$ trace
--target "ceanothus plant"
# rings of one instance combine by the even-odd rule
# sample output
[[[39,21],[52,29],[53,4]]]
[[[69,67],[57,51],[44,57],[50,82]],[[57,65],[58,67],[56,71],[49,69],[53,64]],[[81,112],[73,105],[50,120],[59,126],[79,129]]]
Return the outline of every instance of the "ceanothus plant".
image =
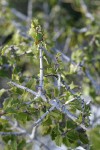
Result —
[[[30,30],[29,32],[32,37],[34,41],[30,39],[27,40],[19,38],[19,42],[21,39],[21,43],[9,46],[9,45],[5,46],[2,50],[2,66],[5,61],[11,67],[12,73],[11,78],[8,83],[9,87],[8,89],[4,89],[0,91],[1,95],[5,92],[9,93],[5,101],[4,99],[1,118],[0,131],[0,135],[2,135],[2,140],[6,143],[7,147],[14,149],[23,149],[24,147],[29,148],[33,142],[38,141],[39,143],[37,136],[38,136],[36,131],[39,129],[41,135],[43,136],[49,134],[56,144],[60,146],[64,143],[68,147],[75,147],[79,145],[84,145],[86,146],[89,142],[86,132],[89,125],[89,120],[88,118],[90,114],[89,105],[85,103],[80,91],[75,92],[72,87],[78,87],[73,84],[67,84],[66,73],[66,62],[69,62],[76,67],[76,66],[80,68],[80,66],[78,66],[61,52],[55,49],[56,54],[51,53],[48,49],[48,45],[46,43],[45,35],[41,25],[37,19],[32,21]],[[29,71],[27,76],[23,75],[20,68],[21,61],[26,59],[31,63],[33,70],[31,77]],[[45,149],[50,149],[48,146],[40,142]],[[61,59],[64,57],[64,61]],[[28,41],[31,40],[31,42]]]

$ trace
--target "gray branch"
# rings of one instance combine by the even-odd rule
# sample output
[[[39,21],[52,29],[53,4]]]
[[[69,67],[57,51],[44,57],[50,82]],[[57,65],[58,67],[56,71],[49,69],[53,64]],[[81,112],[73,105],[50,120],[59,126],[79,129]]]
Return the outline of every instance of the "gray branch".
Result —
[[[20,132],[0,132],[0,135],[5,136],[10,135],[19,136],[26,135],[28,133]]]
[[[32,18],[32,12],[33,4],[32,6],[33,2],[32,0],[28,0],[28,8],[27,9],[28,19],[27,20],[29,28],[30,26],[30,25]]]
[[[37,93],[32,90],[28,88],[18,84],[14,82],[10,81],[9,84],[10,84],[17,87],[18,88],[26,91],[27,92],[31,93],[33,95],[37,96],[39,94]]]
[[[39,86],[40,86],[42,90],[43,88],[43,60],[42,56],[43,58],[42,53],[42,45],[43,44],[39,45],[40,57],[40,82]]]
[[[38,126],[49,113],[54,110],[56,106],[54,105],[44,113],[32,126],[33,127]]]

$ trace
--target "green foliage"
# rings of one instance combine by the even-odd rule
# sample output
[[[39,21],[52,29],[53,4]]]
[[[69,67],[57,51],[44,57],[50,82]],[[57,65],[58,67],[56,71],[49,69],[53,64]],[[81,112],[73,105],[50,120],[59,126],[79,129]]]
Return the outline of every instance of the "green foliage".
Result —
[[[99,136],[99,132],[100,126],[98,125],[93,129],[91,130],[89,134],[90,134],[91,143],[92,145],[91,150],[94,150],[96,148],[98,150],[99,150],[99,146],[100,148],[99,144],[100,140]]]
[[[82,6],[80,2],[76,0],[72,1],[68,4],[64,1],[59,4],[56,0],[46,1],[49,11],[45,13],[46,10],[42,11],[35,8],[38,4],[42,6],[43,0],[34,1],[34,9],[33,7],[34,15],[37,18],[32,21],[29,33],[31,37],[23,36],[19,33],[17,31],[12,22],[13,19],[16,20],[10,11],[9,7],[5,6],[0,3],[0,9],[1,7],[0,15],[2,16],[0,19],[4,21],[0,23],[0,37],[1,41],[0,60],[0,104],[2,104],[0,111],[0,116],[4,116],[9,117],[14,121],[17,120],[21,127],[27,129],[31,128],[31,125],[35,122],[51,107],[49,103],[44,101],[40,98],[34,100],[34,96],[29,93],[25,90],[20,89],[8,83],[2,82],[1,77],[5,80],[7,78],[8,82],[12,80],[20,85],[22,85],[37,92],[37,87],[39,84],[39,53],[38,46],[42,43],[47,52],[43,51],[44,81],[44,89],[47,97],[49,101],[56,98],[59,99],[62,104],[66,103],[72,99],[76,99],[67,104],[66,107],[71,113],[77,116],[77,120],[74,121],[67,117],[61,112],[55,109],[46,116],[43,120],[40,126],[40,133],[42,136],[46,135],[50,135],[57,145],[60,146],[64,144],[68,147],[75,148],[80,145],[86,146],[88,144],[93,144],[90,150],[95,149],[99,150],[99,127],[96,127],[88,132],[88,137],[86,132],[82,130],[80,126],[82,123],[87,127],[89,126],[90,106],[87,102],[82,107],[82,94],[91,96],[93,98],[93,102],[100,105],[100,88],[98,84],[100,71],[99,69],[100,55],[100,43],[99,45],[100,38],[98,22],[99,19],[93,21],[89,18],[86,17],[85,11]],[[26,144],[27,138],[23,136],[8,135],[6,136],[2,136],[2,140],[4,141],[5,145],[5,150],[11,149],[14,150],[24,150],[31,149],[32,144]],[[9,120],[5,120],[5,119],[1,117],[0,120],[0,132],[14,132],[9,124]],[[66,62],[62,56],[62,53],[71,57],[70,61]],[[6,42],[3,41],[3,38],[9,36],[7,35],[13,34],[10,40]],[[58,88],[58,78],[59,74],[61,77],[61,82],[60,91]],[[57,52],[55,48],[56,46],[61,48],[61,52]],[[67,49],[65,43],[67,39],[70,41]],[[93,79],[91,79],[86,73],[87,69],[91,75]],[[24,22],[20,22],[21,26],[23,27],[28,23]],[[81,32],[81,28],[85,28],[86,30],[85,32]],[[7,96],[3,98],[4,94],[8,94]],[[64,83],[68,84],[67,89]],[[87,6],[90,4],[87,0]],[[76,13],[78,14],[78,18],[76,18]],[[93,4],[91,3],[91,7],[94,7]],[[70,90],[74,91],[74,95]],[[95,83],[92,81],[96,81]]]
[[[29,33],[34,39],[34,41],[36,45],[43,41],[44,37],[43,38],[44,34],[42,28],[39,23],[37,19],[34,19],[31,24],[31,27]]]

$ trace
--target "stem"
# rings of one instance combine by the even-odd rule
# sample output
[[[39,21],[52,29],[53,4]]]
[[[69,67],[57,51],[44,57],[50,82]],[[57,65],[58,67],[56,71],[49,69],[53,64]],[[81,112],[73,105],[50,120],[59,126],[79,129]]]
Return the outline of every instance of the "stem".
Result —
[[[32,125],[33,128],[37,126],[41,123],[42,123],[43,119],[52,111],[55,109],[56,105],[52,105],[52,107],[47,110],[36,122]]]
[[[9,84],[13,84],[12,85],[17,87],[18,88],[26,91],[27,92],[31,93],[33,95],[37,96],[37,93],[32,90],[28,88],[18,84],[14,82],[10,81]]]
[[[43,88],[43,66],[42,53],[42,45],[39,45],[40,55],[40,81],[39,85],[42,90]]]
[[[61,76],[62,75],[58,74],[58,89],[60,92],[61,84]]]

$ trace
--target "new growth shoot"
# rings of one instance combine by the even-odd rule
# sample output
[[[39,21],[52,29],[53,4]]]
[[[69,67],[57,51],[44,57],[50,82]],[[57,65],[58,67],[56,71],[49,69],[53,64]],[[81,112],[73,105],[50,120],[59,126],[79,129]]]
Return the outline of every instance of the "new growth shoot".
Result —
[[[42,56],[43,58],[42,54],[43,56],[42,52],[44,41],[43,40],[43,36],[44,36],[42,28],[37,19],[36,19],[32,21],[31,26],[30,32],[29,32],[34,39],[34,41],[40,53],[39,57],[40,61],[40,74],[39,81],[39,85],[38,89],[39,95],[41,95],[43,90],[43,61]]]

